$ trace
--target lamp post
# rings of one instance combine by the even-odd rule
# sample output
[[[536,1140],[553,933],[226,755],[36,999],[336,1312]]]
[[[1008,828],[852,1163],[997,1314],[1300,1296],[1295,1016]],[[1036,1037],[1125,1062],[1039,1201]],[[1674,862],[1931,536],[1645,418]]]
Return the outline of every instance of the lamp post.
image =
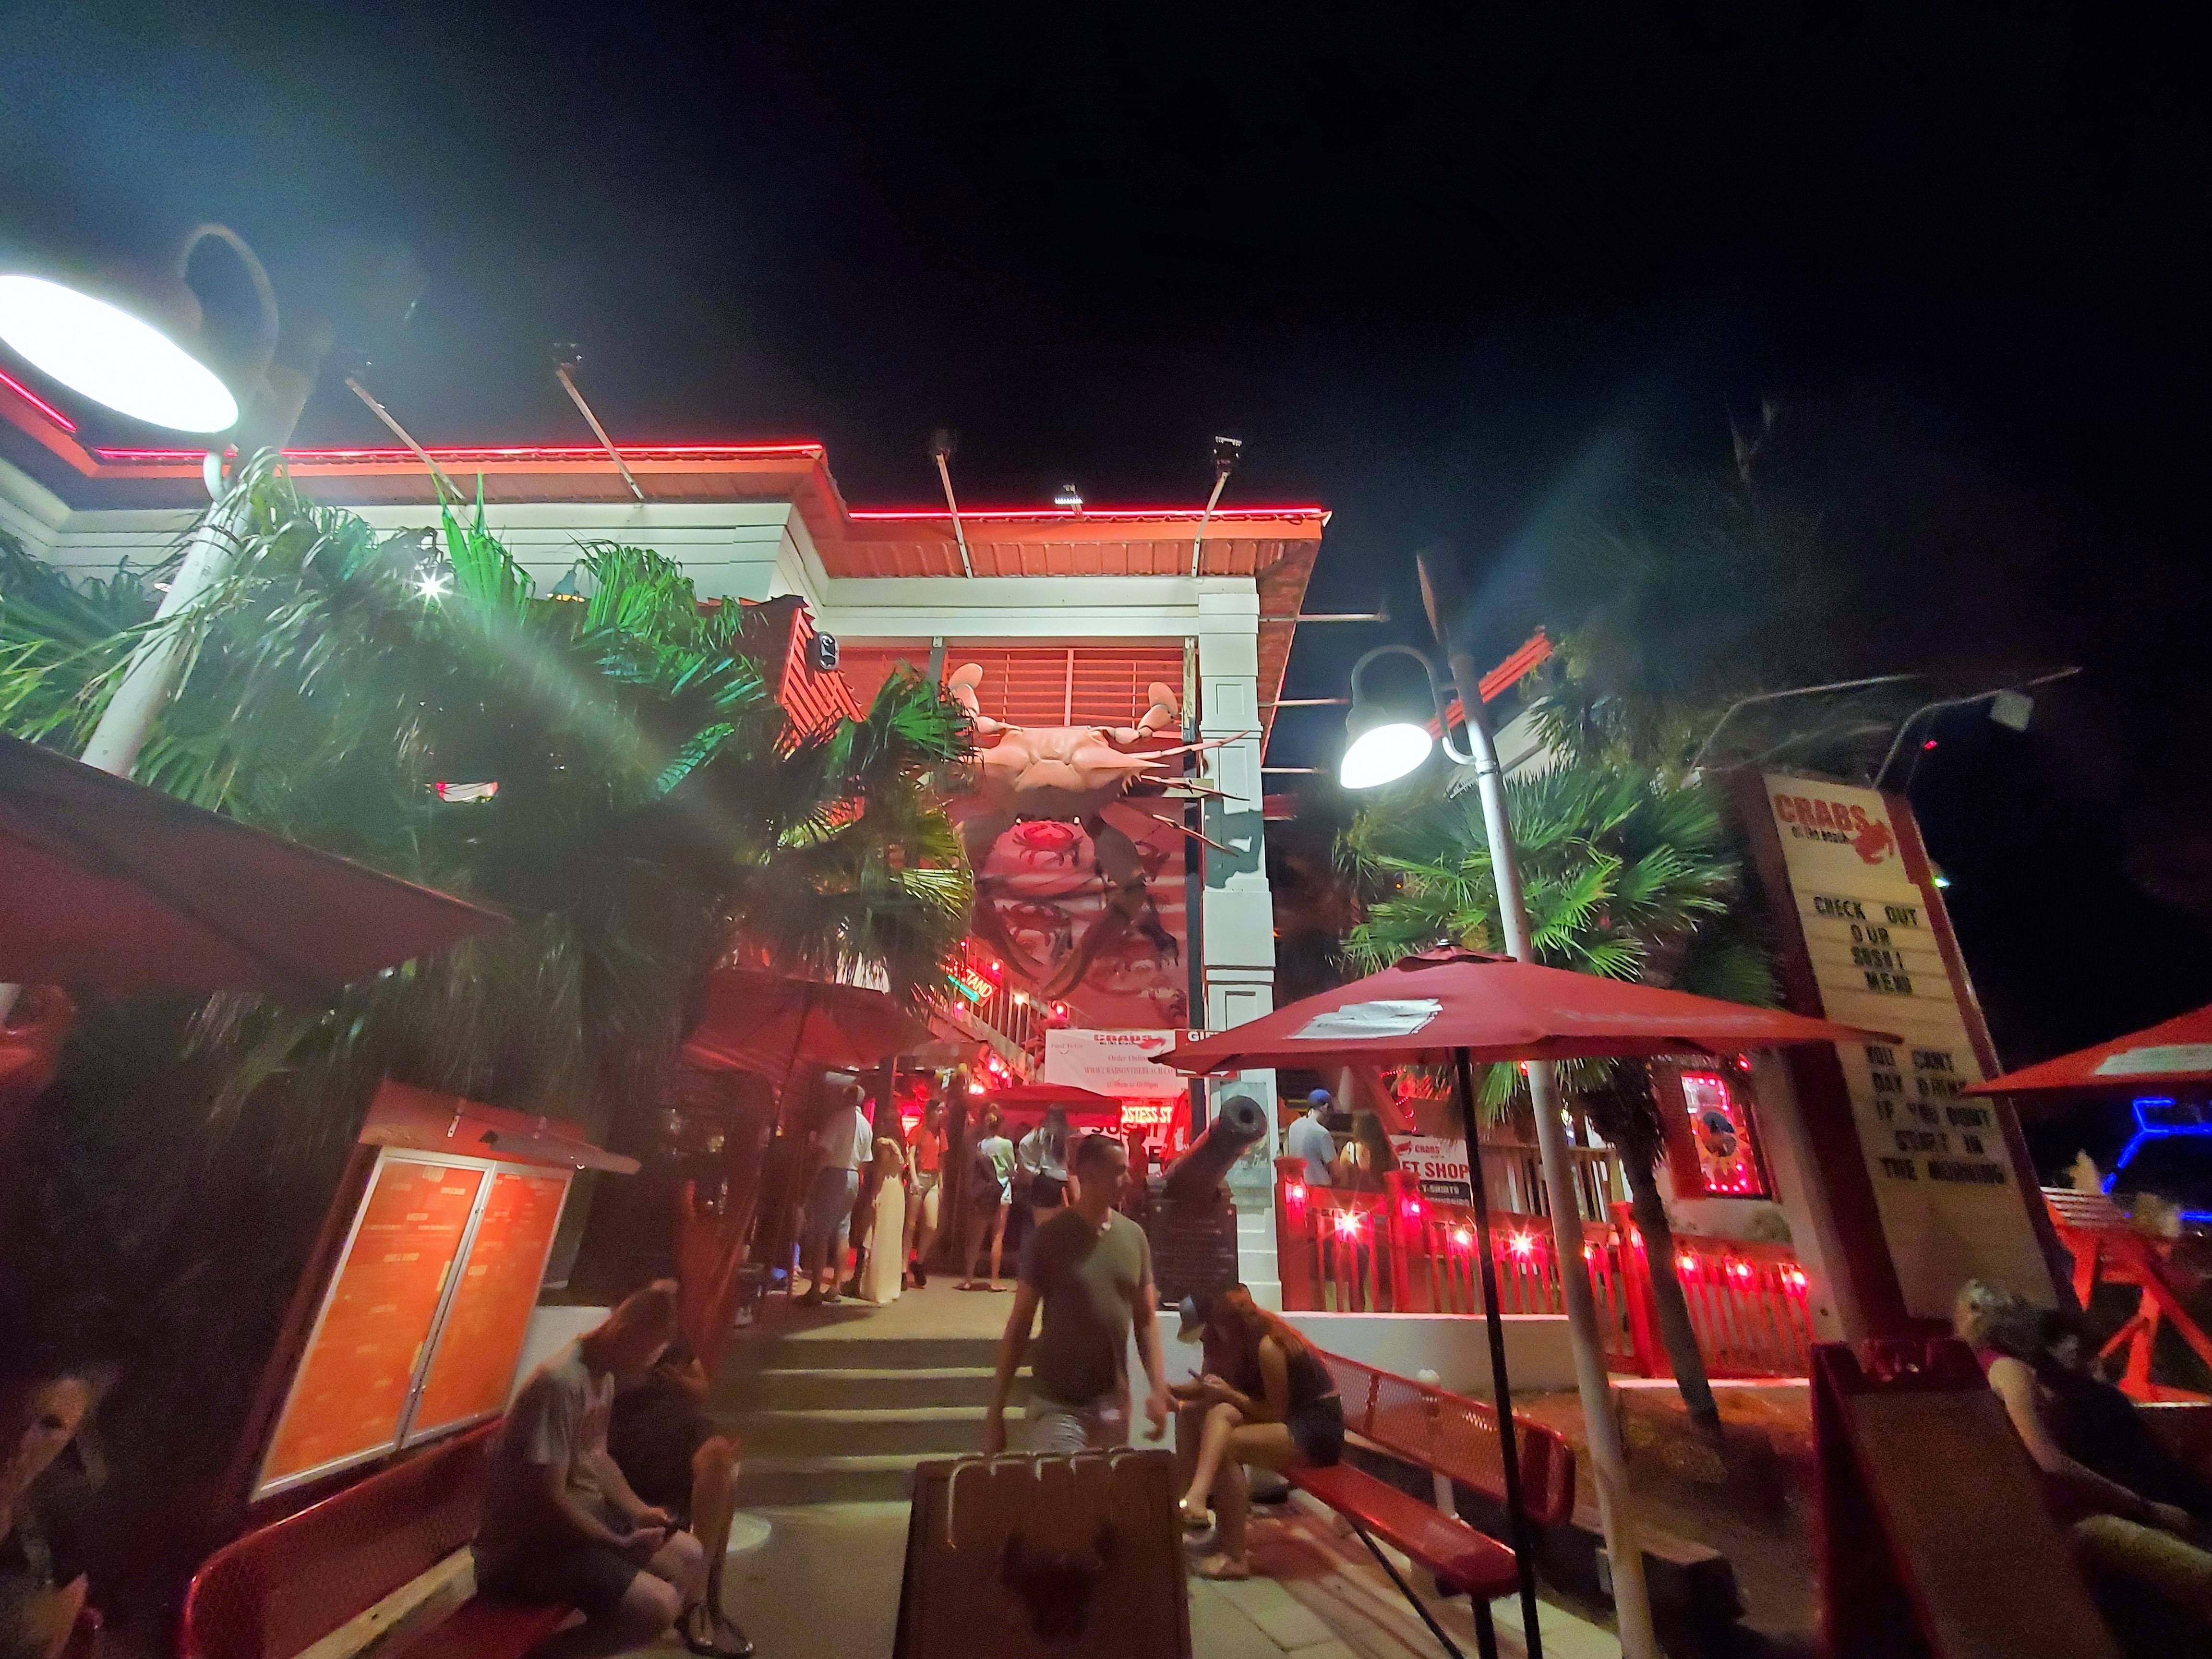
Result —
[[[1627,1488],[1624,1451],[1612,1404],[1595,1304],[1583,1261],[1583,1232],[1555,1071],[1550,1062],[1531,1061],[1526,1066],[1575,1370],[1612,1579],[1620,1638],[1626,1659],[1659,1659],[1638,1534]],[[1464,755],[1452,746],[1443,686],[1429,656],[1412,647],[1391,644],[1369,651],[1354,665],[1342,780],[1347,788],[1371,788],[1412,773],[1435,744],[1423,726],[1390,717],[1361,696],[1361,675],[1374,660],[1386,655],[1407,655],[1422,665],[1437,713],[1438,732],[1448,759],[1473,769],[1483,809],[1507,950],[1519,961],[1534,961],[1522,886],[1502,775],[1474,659],[1462,651],[1449,652],[1469,746]],[[1473,1155],[1476,1125],[1465,1124]]]
[[[57,265],[0,271],[0,339],[63,386],[125,416],[180,431],[231,440],[226,447],[244,456],[288,442],[333,338],[320,322],[283,334],[272,283],[250,246],[227,226],[202,223],[187,233],[167,262],[156,268],[84,270]],[[172,632],[149,638],[135,652],[84,752],[87,763],[127,777],[184,665],[184,642]],[[229,249],[244,268],[254,298],[254,313],[243,333],[227,340],[210,331],[187,275],[194,252],[210,240]],[[156,618],[167,618],[198,602],[228,568],[237,526],[219,506],[194,531]],[[223,494],[222,453],[210,448],[204,473],[211,500]]]

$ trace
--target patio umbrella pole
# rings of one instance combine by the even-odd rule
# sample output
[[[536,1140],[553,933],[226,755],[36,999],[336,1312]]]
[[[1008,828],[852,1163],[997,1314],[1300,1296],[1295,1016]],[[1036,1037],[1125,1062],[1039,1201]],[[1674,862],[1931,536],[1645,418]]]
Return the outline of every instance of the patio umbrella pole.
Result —
[[[1640,1546],[1627,1486],[1625,1455],[1600,1343],[1596,1310],[1583,1257],[1583,1235],[1554,1068],[1548,1060],[1531,1060],[1527,1073],[1580,1399],[1588,1437],[1587,1448],[1612,1577],[1617,1625],[1625,1659],[1662,1659],[1653,1625]],[[1535,962],[1508,802],[1476,665],[1465,650],[1454,646],[1449,651],[1484,813],[1503,929],[1510,954],[1526,963]],[[1439,643],[1448,637],[1439,624]]]
[[[1504,1494],[1516,1559],[1528,1659],[1542,1659],[1534,1576],[1534,1544],[1522,1494],[1522,1480],[1493,1250],[1492,1229],[1474,1106],[1470,1054],[1464,1047],[1454,1050],[1459,1114],[1468,1153],[1471,1191],[1478,1231],[1478,1260],[1490,1357],[1494,1401],[1498,1418]]]

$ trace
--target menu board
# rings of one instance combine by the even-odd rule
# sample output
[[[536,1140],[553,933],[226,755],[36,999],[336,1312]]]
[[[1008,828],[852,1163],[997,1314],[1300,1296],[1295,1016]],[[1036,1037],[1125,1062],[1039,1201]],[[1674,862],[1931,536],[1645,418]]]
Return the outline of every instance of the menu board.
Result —
[[[1961,1003],[1932,926],[1935,900],[1908,876],[1887,801],[1874,790],[1782,775],[1763,779],[1804,941],[1826,1018],[1902,1036],[1901,1042],[1837,1045],[1859,1139],[1907,1311],[1917,1317],[1947,1318],[1961,1282],[1978,1276],[2039,1300],[2049,1300],[2050,1273],[2033,1228],[2021,1176],[1992,1106],[1961,1096],[1983,1077]]]
[[[400,1160],[386,1153],[378,1164],[356,1226],[308,1346],[262,1472],[261,1487],[392,1448],[397,1443],[416,1371],[488,1169],[483,1165]]]
[[[405,1435],[410,1443],[441,1430],[495,1413],[506,1404],[568,1183],[566,1174],[501,1171],[495,1176],[429,1362],[420,1399]]]

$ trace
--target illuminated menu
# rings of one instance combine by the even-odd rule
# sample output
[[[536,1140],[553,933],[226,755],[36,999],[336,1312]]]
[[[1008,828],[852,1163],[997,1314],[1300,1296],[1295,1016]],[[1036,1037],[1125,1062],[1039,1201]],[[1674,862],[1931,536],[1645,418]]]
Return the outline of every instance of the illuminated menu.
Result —
[[[495,1176],[451,1302],[407,1436],[410,1443],[443,1428],[498,1412],[507,1401],[565,1195],[568,1176],[502,1171]]]
[[[1888,807],[1878,792],[1802,778],[1768,775],[1765,781],[1808,955],[1827,1018],[1900,1036],[1902,1042],[1837,1045],[1861,1144],[1907,1308],[1915,1316],[1947,1317],[1960,1282],[1978,1276],[2027,1294],[2047,1295],[2049,1273],[2034,1237],[2021,1183],[1993,1109],[1961,1093],[1984,1076],[1930,919],[1932,898],[1908,877]]]
[[[286,1404],[261,1478],[264,1486],[389,1448],[396,1443],[423,1345],[429,1336],[485,1172],[479,1168],[395,1160],[380,1161],[359,1222]]]

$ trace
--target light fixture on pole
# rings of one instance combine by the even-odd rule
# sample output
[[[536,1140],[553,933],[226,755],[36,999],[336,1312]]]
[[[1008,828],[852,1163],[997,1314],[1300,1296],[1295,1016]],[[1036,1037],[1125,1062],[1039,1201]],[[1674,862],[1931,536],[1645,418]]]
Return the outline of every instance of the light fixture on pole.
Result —
[[[87,272],[58,266],[0,270],[0,340],[58,384],[118,413],[171,429],[198,434],[222,434],[238,424],[277,348],[278,317],[273,289],[260,260],[235,233],[216,223],[194,226],[165,264],[149,270],[119,266]],[[256,313],[237,338],[210,328],[202,301],[187,278],[193,254],[207,240],[227,246],[246,270]]]
[[[1438,732],[1446,731],[1445,708],[1435,665],[1427,656],[1413,647],[1394,644],[1373,648],[1357,659],[1351,675],[1351,708],[1346,718],[1347,744],[1340,763],[1340,780],[1346,789],[1367,789],[1397,781],[1417,770],[1437,745],[1438,738],[1422,723],[1364,695],[1362,677],[1371,663],[1386,655],[1408,656],[1421,665],[1436,711]],[[1453,749],[1447,733],[1442,742],[1448,757],[1462,765],[1473,765],[1473,757]]]
[[[1416,559],[1425,604],[1437,642],[1448,656],[1469,747],[1466,755],[1452,748],[1443,682],[1428,657],[1410,646],[1383,647],[1360,658],[1353,670],[1352,734],[1340,775],[1346,788],[1372,787],[1408,775],[1426,758],[1430,737],[1419,725],[1363,711],[1359,672],[1380,654],[1401,653],[1420,661],[1427,676],[1446,754],[1456,763],[1472,768],[1480,793],[1507,951],[1522,962],[1535,960],[1502,772],[1481,695],[1480,675],[1470,654],[1452,646],[1425,559]],[[1613,1408],[1593,1294],[1587,1274],[1567,1271],[1559,1278],[1591,1468],[1611,1572],[1619,1635],[1625,1659],[1659,1659],[1638,1529],[1628,1492],[1624,1446]],[[1558,1262],[1570,1265],[1584,1260],[1581,1219],[1555,1071],[1549,1061],[1531,1061],[1525,1068]]]

